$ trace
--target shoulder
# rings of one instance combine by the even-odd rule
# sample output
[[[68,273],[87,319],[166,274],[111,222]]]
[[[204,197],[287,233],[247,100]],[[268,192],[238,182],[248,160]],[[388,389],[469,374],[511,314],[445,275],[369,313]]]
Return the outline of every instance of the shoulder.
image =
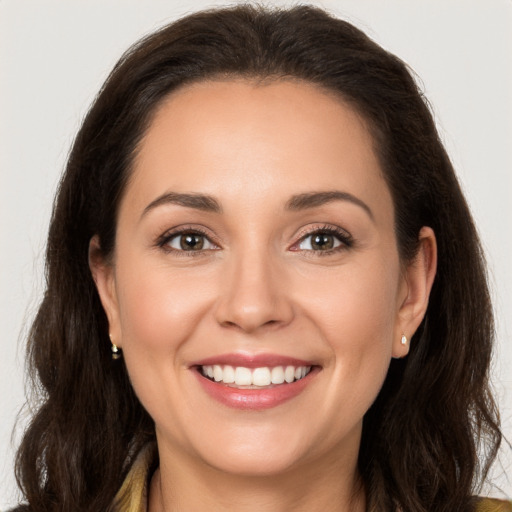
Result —
[[[490,498],[477,498],[475,506],[475,512],[512,512],[512,501]]]

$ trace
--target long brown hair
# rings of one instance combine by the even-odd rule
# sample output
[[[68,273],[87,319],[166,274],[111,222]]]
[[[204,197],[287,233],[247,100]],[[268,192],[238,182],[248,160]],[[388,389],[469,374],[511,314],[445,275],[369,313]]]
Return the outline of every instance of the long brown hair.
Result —
[[[440,261],[426,316],[414,337],[406,360],[393,360],[380,395],[365,416],[359,466],[370,511],[448,512],[471,510],[470,497],[489,468],[501,441],[498,414],[487,382],[494,330],[483,255],[474,225],[448,157],[440,141],[429,108],[406,65],[353,26],[314,7],[300,6],[289,9],[268,9],[253,4],[203,11],[180,19],[140,41],[121,58],[101,90],[76,137],[55,202],[46,252],[46,293],[32,327],[28,345],[29,368],[43,400],[26,433],[17,455],[17,480],[32,511],[106,511],[139,449],[154,438],[154,424],[132,390],[123,361],[111,361],[107,322],[88,268],[88,247],[91,237],[98,234],[104,257],[110,256],[115,245],[117,209],[140,141],[158,104],[175,89],[193,81],[234,77],[263,80],[299,79],[334,92],[357,109],[370,127],[381,166],[394,201],[398,247],[403,262],[415,255],[420,227],[431,226],[436,233]]]

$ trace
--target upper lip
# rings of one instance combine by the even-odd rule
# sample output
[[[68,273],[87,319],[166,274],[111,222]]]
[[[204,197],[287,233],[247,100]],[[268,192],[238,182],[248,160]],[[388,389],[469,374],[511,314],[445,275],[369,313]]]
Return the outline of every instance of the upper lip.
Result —
[[[201,360],[193,363],[191,367],[217,365],[228,365],[236,367],[254,368],[263,367],[290,366],[315,366],[314,362],[278,354],[264,353],[254,354],[237,352],[213,356]]]

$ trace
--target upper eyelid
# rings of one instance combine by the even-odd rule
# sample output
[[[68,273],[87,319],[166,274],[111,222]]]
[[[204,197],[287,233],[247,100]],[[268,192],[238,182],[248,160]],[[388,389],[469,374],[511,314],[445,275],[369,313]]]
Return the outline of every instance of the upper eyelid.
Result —
[[[333,226],[326,225],[317,227],[307,229],[299,233],[299,238],[294,244],[294,245],[301,241],[305,238],[309,236],[313,235],[317,233],[328,232],[329,234],[341,236],[346,239],[352,240],[352,235],[346,230],[338,226]]]
[[[158,238],[167,238],[167,239],[187,233],[195,233],[203,235],[207,237],[212,241],[217,238],[210,230],[202,226],[184,224],[167,230]]]

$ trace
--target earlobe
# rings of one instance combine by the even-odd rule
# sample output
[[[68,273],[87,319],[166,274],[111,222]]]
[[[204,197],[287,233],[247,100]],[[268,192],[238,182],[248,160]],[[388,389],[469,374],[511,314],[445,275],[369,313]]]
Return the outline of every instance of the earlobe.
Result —
[[[109,338],[115,340],[117,347],[121,348],[121,334],[118,305],[115,283],[115,274],[113,265],[106,261],[100,246],[99,237],[96,235],[90,239],[89,248],[89,267],[99,295],[101,302],[109,323]]]
[[[393,357],[400,358],[407,355],[410,347],[410,340],[426,314],[430,295],[437,268],[437,245],[434,231],[429,227],[423,227],[419,234],[419,247],[416,255],[405,270],[404,279],[405,292],[402,297],[399,307],[398,319],[393,346]]]

